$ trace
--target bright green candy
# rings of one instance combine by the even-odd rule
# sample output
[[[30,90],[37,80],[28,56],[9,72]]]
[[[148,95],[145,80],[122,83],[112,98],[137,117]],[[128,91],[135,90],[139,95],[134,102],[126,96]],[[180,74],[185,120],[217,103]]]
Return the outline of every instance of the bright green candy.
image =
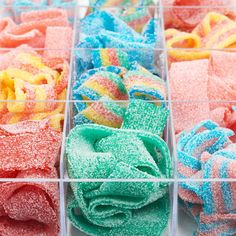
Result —
[[[157,135],[161,135],[165,127],[169,112],[166,108],[158,106],[154,106],[152,103],[148,103],[141,100],[137,100],[134,102],[130,102],[128,110],[128,112],[125,117],[123,124],[121,128],[126,129],[131,129],[148,131],[152,133]]]
[[[85,125],[77,126],[70,132],[67,143],[68,173],[70,178],[80,178],[133,179],[168,178],[172,175],[172,170],[169,151],[165,142],[157,135],[151,133],[150,131],[156,132],[156,128],[157,124],[150,122],[151,116],[156,115],[160,116],[160,110],[154,105],[140,100],[134,100],[130,104],[127,110],[126,117],[123,126],[126,129],[117,129],[96,125]],[[71,189],[69,193],[67,209],[69,217],[74,226],[90,235],[160,235],[166,226],[168,221],[169,211],[168,188],[167,183],[147,182],[121,182],[105,182],[101,183],[95,182],[75,183],[71,183]],[[141,122],[135,112],[142,112],[137,108],[139,107],[150,111],[153,107],[153,112],[149,113],[145,111]],[[128,118],[132,119],[136,117],[136,124],[135,129],[129,129],[135,125]],[[144,126],[144,120],[149,123]],[[164,129],[165,123],[161,129]]]

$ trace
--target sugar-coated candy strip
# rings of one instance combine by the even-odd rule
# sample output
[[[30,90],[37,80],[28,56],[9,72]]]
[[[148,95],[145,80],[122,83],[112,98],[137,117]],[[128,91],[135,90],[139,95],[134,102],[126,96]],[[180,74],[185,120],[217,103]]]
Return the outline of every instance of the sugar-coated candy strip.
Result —
[[[89,123],[93,123],[101,125],[103,125],[116,128],[120,128],[122,123],[126,108],[112,100],[107,97],[102,97],[101,99],[93,103],[75,116],[74,119],[74,124],[77,125]]]
[[[164,13],[165,23],[165,28],[177,28],[184,31],[190,31],[194,28],[201,22],[202,18],[210,12],[214,11],[218,13],[223,14],[235,20],[235,12],[233,9],[234,4],[234,0],[219,0],[215,1],[203,0],[187,0],[189,1],[181,0],[166,0],[162,3],[166,6]]]
[[[133,100],[129,104],[121,130],[107,127],[95,125],[77,125],[70,133],[67,142],[68,173],[71,178],[107,178],[111,179],[116,178],[143,178],[162,177],[167,178],[171,176],[172,170],[168,148],[166,144],[157,134],[163,130],[165,125],[163,121],[150,123],[150,116],[156,116],[160,118],[159,112],[165,114],[166,111],[156,107],[155,105],[141,100]],[[167,196],[167,183],[161,183],[147,182],[137,183],[106,182],[104,183],[72,183],[69,192],[69,196],[67,210],[69,217],[75,227],[91,235],[102,235],[136,234],[137,230],[143,234],[150,232],[150,228],[155,227],[157,236],[161,234],[166,225],[169,212],[168,208],[169,202]],[[157,230],[155,222],[152,226],[147,227],[144,223],[155,211],[156,217],[152,218],[159,222]],[[73,151],[79,147],[83,147],[78,153]],[[76,208],[79,208],[81,213],[75,214]],[[101,206],[106,206],[103,210],[97,210]],[[156,155],[154,150],[158,150],[159,155]],[[159,218],[161,212],[163,217]],[[135,115],[140,112],[139,116]],[[142,226],[142,230],[138,225]]]
[[[48,27],[46,31],[45,47],[44,56],[48,58],[60,58],[68,60],[70,59],[70,52],[72,44],[72,28],[70,27],[65,27],[60,26],[56,27]],[[60,40],[57,39],[60,38]]]
[[[161,101],[166,99],[166,91],[165,82],[160,78],[147,71],[140,66],[140,67],[136,68],[132,67],[132,69],[126,73],[124,75],[124,82],[129,94],[130,99],[131,98],[138,98],[146,100],[155,100],[156,104],[160,103],[160,105],[164,105]]]
[[[236,165],[236,147],[229,139],[234,133],[230,130],[219,128],[217,124],[210,121],[205,121],[198,124],[189,132],[183,132],[180,136],[177,146],[178,166],[178,170],[180,178],[202,178],[206,179],[213,178],[235,178],[234,170]],[[235,212],[235,201],[236,191],[235,184],[230,182],[215,182],[206,181],[202,182],[180,182],[179,196],[182,199],[186,209],[192,214],[195,219],[198,226],[197,235],[213,234],[214,235],[224,235],[224,233],[231,235],[235,235],[235,221],[236,217]]]
[[[1,162],[0,167],[1,171],[25,170],[33,168],[36,169],[53,169],[58,157],[61,143],[61,132],[55,131],[49,127],[49,123],[44,121],[23,121],[22,123],[7,125],[1,125],[1,137],[0,135],[1,143],[0,154]],[[35,124],[36,126],[33,130],[28,128],[33,125]]]
[[[146,25],[147,28],[143,27],[142,28],[143,33],[141,34],[136,32],[133,28],[129,26],[122,20],[107,11],[100,11],[96,10],[81,20],[81,31],[83,32],[83,36],[77,46],[79,48],[84,48],[77,53],[78,65],[78,71],[82,69],[91,69],[93,68],[91,51],[85,49],[90,48],[124,48],[128,56],[130,62],[134,62],[136,61],[148,69],[154,69],[154,47],[157,39],[156,34],[156,22],[153,18],[149,18]],[[107,24],[108,20],[112,24]],[[99,24],[94,24],[94,22],[99,22]],[[138,51],[135,49],[140,49]]]
[[[124,51],[119,49],[111,48],[106,48],[102,49],[97,49],[93,50],[92,55],[92,61],[95,69],[103,66],[118,66],[123,67],[127,69],[129,69],[130,65],[128,54]]]
[[[21,182],[8,182],[0,184],[0,189],[2,194],[0,198],[1,213],[0,228],[1,233],[3,236],[7,236],[15,234],[31,236],[36,236],[40,234],[47,236],[57,236],[59,231],[59,190],[56,183],[45,183],[37,182],[33,183]],[[57,178],[56,170],[50,173],[47,171],[38,171],[32,170],[21,171],[15,174],[14,178]]]

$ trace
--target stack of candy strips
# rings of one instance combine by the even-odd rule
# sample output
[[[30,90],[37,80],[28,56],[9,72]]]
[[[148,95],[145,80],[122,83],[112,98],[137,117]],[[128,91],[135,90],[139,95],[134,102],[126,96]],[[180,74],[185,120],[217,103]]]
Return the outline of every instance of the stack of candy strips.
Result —
[[[62,137],[61,132],[53,130],[50,126],[48,120],[43,120],[39,121],[26,121],[15,124],[7,125],[0,125],[0,178],[57,178],[57,172],[55,167],[58,160]],[[45,235],[46,236],[57,236],[59,231],[59,195],[57,183],[46,183],[36,182],[32,183],[22,182],[1,182],[0,187],[1,194],[0,201],[1,208],[0,217],[0,232],[2,236],[18,235],[31,236]]]
[[[68,51],[71,47],[72,29],[69,22],[68,17],[67,11],[62,9],[58,9],[54,9],[23,12],[20,16],[20,23],[14,22],[13,18],[9,17],[2,18],[0,21],[0,48],[14,48],[26,44],[29,46],[36,48],[45,49],[45,53],[50,57],[62,57],[69,60],[69,55]],[[56,40],[56,38],[60,38],[60,40]],[[57,55],[58,51],[61,54]],[[62,53],[61,50],[65,50]],[[50,51],[46,51],[50,49]]]
[[[49,7],[58,7],[66,9],[68,13],[69,19],[72,23],[74,16],[74,9],[78,1],[76,0],[1,0],[0,4],[1,8],[1,16],[8,17],[9,17],[13,16],[18,17],[24,12],[28,12],[32,10],[33,9],[41,10],[46,9]]]
[[[163,132],[169,112],[167,109],[142,100],[135,99],[130,102],[126,112],[120,129],[116,129],[102,125],[90,124],[78,125],[71,130],[68,137],[66,149],[68,161],[68,173],[70,178],[75,179],[97,179],[102,178],[111,179],[134,179],[169,178],[172,174],[172,163],[167,145],[160,136]],[[156,236],[160,236],[168,224],[169,210],[168,184],[149,181],[145,182],[114,182],[110,181],[102,182],[87,182],[83,183],[78,181],[70,184],[68,195],[67,213],[70,220],[75,227],[89,235],[97,236],[102,235],[106,236],[111,235],[115,236],[122,235],[152,235],[154,231]]]
[[[217,124],[209,120],[206,120],[198,124],[188,132],[182,132],[178,140],[177,148],[178,164],[178,169],[179,177],[184,179],[189,178],[197,179],[202,178],[207,180],[203,182],[181,182],[179,185],[179,195],[182,201],[183,206],[194,218],[198,226],[196,235],[203,236],[211,235],[212,236],[227,235],[232,236],[236,234],[236,216],[235,212],[236,206],[236,182],[213,182],[207,181],[210,178],[236,178],[235,170],[236,166],[236,145],[231,142],[229,138],[230,136],[234,135],[233,131],[224,128],[220,128]]]
[[[72,31],[67,12],[61,9],[55,9],[31,11],[22,11],[18,8],[17,13],[13,19],[10,15],[0,20],[0,47],[5,49],[1,50],[0,59],[0,174],[0,178],[22,179],[22,181],[1,182],[0,187],[1,194],[0,201],[0,236],[7,236],[17,235],[26,236],[58,236],[60,231],[59,214],[59,194],[58,183],[48,182],[28,182],[23,179],[58,179],[58,169],[64,117],[64,103],[66,99],[69,69],[70,50],[72,41]],[[16,10],[17,1],[14,1],[12,11]]]
[[[0,123],[3,124],[15,123],[24,120],[40,120],[48,117],[53,128],[61,131],[61,121],[63,121],[64,107],[64,103],[59,100],[66,100],[66,92],[68,77],[68,63],[66,60],[59,58],[50,59],[39,55],[31,49],[31,53],[26,49],[19,49],[19,48],[1,56],[2,65],[0,67],[0,85],[1,91],[0,96],[1,100],[7,100],[6,102],[2,102],[0,108],[0,115],[1,113]]]
[[[209,58],[211,53],[210,49],[234,49],[236,46],[236,22],[232,20],[226,16],[222,14],[214,12],[209,12],[195,28],[190,33],[188,32],[180,31],[176,29],[169,29],[165,31],[166,36],[168,52],[169,56],[169,62],[178,61],[194,60],[197,59]]]
[[[184,130],[188,130],[193,127],[196,123],[206,119],[211,119],[223,127],[231,128],[235,131],[236,116],[234,107],[235,103],[229,101],[235,101],[236,99],[235,77],[236,75],[234,67],[236,60],[236,54],[231,52],[214,51],[211,55],[210,59],[197,60],[171,63],[169,74],[172,98],[174,104],[173,109],[175,132],[178,133]],[[230,138],[235,142],[235,136]]]
[[[165,82],[159,77],[154,75],[138,64],[136,62],[131,64],[126,64],[126,68],[113,65],[106,67],[102,67],[90,70],[81,75],[74,85],[73,90],[73,99],[79,101],[75,103],[75,110],[76,114],[74,120],[75,124],[93,123],[110,126],[110,127],[119,128],[123,120],[123,116],[125,111],[125,104],[128,99],[134,99],[153,100],[157,106],[164,106],[163,100],[166,98],[166,91]],[[130,67],[130,70],[125,69]],[[124,63],[127,63],[126,59]],[[123,61],[121,64],[124,65]]]

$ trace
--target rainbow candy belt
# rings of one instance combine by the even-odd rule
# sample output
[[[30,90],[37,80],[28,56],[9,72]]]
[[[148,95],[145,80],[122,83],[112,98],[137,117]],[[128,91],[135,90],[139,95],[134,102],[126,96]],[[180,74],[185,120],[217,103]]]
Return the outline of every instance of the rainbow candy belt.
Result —
[[[74,118],[74,123],[76,124],[93,123],[118,128],[121,126],[126,108],[127,102],[128,99],[155,100],[155,105],[160,106],[165,106],[163,101],[166,97],[166,91],[165,82],[159,77],[154,75],[138,64],[137,63],[133,63],[125,67],[130,68],[129,72],[126,68],[119,67],[112,65],[106,67],[102,67],[90,70],[80,76],[73,87],[73,99],[79,101],[75,103],[75,110],[76,114]],[[110,62],[116,65],[117,61],[115,60]]]
[[[131,27],[126,22],[130,20],[124,14],[125,22],[122,17],[118,18],[118,17],[106,11],[101,11],[96,11],[90,14],[81,20],[81,30],[84,35],[83,39],[78,44],[76,47],[82,49],[75,51],[77,62],[77,72],[79,73],[92,68],[101,66],[102,65],[107,66],[110,61],[118,61],[115,65],[123,66],[119,62],[126,64],[127,56],[114,48],[119,49],[128,49],[124,51],[128,56],[128,60],[131,62],[137,62],[149,70],[155,70],[154,61],[154,49],[157,37],[157,21],[153,18],[149,18],[148,20],[142,28],[142,34],[137,32]],[[95,56],[98,60],[93,60]],[[104,50],[99,51],[102,47]],[[107,24],[107,22],[111,22],[111,24]]]

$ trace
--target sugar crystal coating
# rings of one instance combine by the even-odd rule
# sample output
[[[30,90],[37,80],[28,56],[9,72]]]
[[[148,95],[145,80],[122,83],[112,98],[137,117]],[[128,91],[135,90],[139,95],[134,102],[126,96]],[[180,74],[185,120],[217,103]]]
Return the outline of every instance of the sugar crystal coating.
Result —
[[[23,121],[16,124],[0,125],[0,160],[0,178],[19,178],[23,179],[32,178],[57,178],[56,164],[57,165],[62,136],[61,131],[56,131],[50,127],[50,120],[43,120],[41,121]],[[0,187],[1,194],[0,201],[1,212],[0,229],[2,236],[12,235],[13,233],[17,233],[21,235],[37,235],[41,234],[47,236],[54,236],[58,235],[59,229],[59,193],[57,183],[46,183],[36,182],[32,183],[22,182],[11,182],[1,182]]]
[[[106,67],[102,67],[90,70],[80,76],[73,87],[73,98],[80,101],[75,102],[75,114],[74,120],[75,124],[94,123],[119,128],[122,122],[124,114],[125,106],[125,100],[132,99],[149,100],[156,105],[164,107],[166,105],[163,101],[166,97],[166,92],[165,83],[162,79],[148,71],[137,63],[131,63],[129,66],[130,70],[120,67],[115,67],[114,65]],[[101,97],[107,97],[108,101],[107,102]],[[166,123],[165,116],[163,116],[163,122]],[[97,101],[94,104],[90,101]],[[161,118],[159,117],[154,118],[158,120]]]
[[[224,128],[220,128],[217,124],[209,120],[207,120],[196,125],[193,129],[188,132],[184,132],[180,135],[177,146],[178,168],[179,177],[184,179],[189,178],[202,178],[206,179],[213,178],[235,178],[236,156],[236,145],[231,142],[229,137],[233,135],[233,131]],[[214,235],[221,235],[225,234],[230,235],[235,235],[236,231],[235,216],[235,205],[236,187],[234,182],[207,182],[181,182],[179,186],[179,195],[182,201],[182,204],[195,219],[198,226],[197,235],[205,234]]]
[[[169,178],[172,174],[172,168],[169,151],[165,142],[156,134],[157,126],[159,125],[160,133],[164,128],[165,124],[161,122],[158,124],[149,122],[151,115],[161,117],[158,112],[166,113],[164,110],[157,111],[155,105],[141,100],[132,100],[125,115],[124,122],[121,129],[116,129],[95,125],[80,125],[72,129],[67,140],[67,145],[66,149],[68,161],[68,172],[70,178],[105,178],[109,179],[160,178]],[[90,183],[70,183],[71,188],[68,193],[68,202],[67,209],[68,215],[74,226],[79,229],[90,235],[105,235],[136,234],[142,232],[144,235],[152,233],[155,228],[156,235],[160,235],[166,226],[168,219],[169,212],[168,189],[168,184],[156,182],[121,182]],[[153,109],[151,113],[147,112],[142,114],[143,110],[149,110],[146,108]],[[75,213],[76,209],[80,209],[80,213]],[[140,116],[135,116],[138,112]],[[132,125],[136,122],[136,126]]]
[[[199,122],[206,119],[211,119],[224,127],[236,129],[234,128],[235,122],[235,112],[233,109],[234,102],[228,102],[236,100],[236,91],[234,83],[235,71],[232,66],[236,63],[236,53],[219,51],[214,51],[209,59],[178,62],[172,63],[169,72],[170,83],[173,105],[173,112],[175,131],[177,133],[189,129]]]
[[[148,69],[154,70],[154,49],[156,41],[156,27],[152,26],[157,24],[152,16],[146,25],[149,25],[142,28],[143,33],[137,33],[133,28],[128,25],[121,19],[114,14],[107,11],[101,11],[96,10],[81,20],[81,29],[83,36],[77,46],[77,48],[81,48],[84,50],[78,50],[76,55],[78,66],[77,68],[78,72],[88,69],[92,69],[92,51],[85,49],[88,48],[113,48],[128,49],[124,51],[128,54],[129,61],[134,62],[136,61]],[[104,52],[103,58],[100,58],[104,60],[110,55]],[[111,22],[108,25],[107,22]]]
[[[195,28],[191,32],[181,31],[171,28],[166,30],[166,38],[169,57],[170,62],[177,61],[182,61],[195,60],[200,59],[209,58],[212,52],[210,49],[219,49],[235,48],[236,42],[236,22],[233,20],[222,14],[212,11],[207,14]],[[186,49],[194,49],[192,50],[184,50]],[[221,29],[224,28],[224,30]],[[174,49],[177,48],[177,50]]]
[[[58,130],[61,130],[59,123],[64,118],[57,116],[60,114],[62,115],[64,111],[64,104],[61,102],[54,102],[54,100],[64,100],[66,96],[66,91],[68,80],[68,73],[69,67],[68,62],[60,58],[46,59],[33,51],[28,52],[26,48],[26,50],[20,48],[18,50],[4,54],[1,57],[3,61],[2,67],[0,71],[0,86],[1,90],[0,95],[0,99],[7,101],[0,104],[0,123],[3,124],[16,123],[25,120],[41,120],[46,118],[50,119],[53,127]],[[34,100],[39,100],[43,102],[34,102]],[[46,100],[51,100],[51,102],[46,102]]]

